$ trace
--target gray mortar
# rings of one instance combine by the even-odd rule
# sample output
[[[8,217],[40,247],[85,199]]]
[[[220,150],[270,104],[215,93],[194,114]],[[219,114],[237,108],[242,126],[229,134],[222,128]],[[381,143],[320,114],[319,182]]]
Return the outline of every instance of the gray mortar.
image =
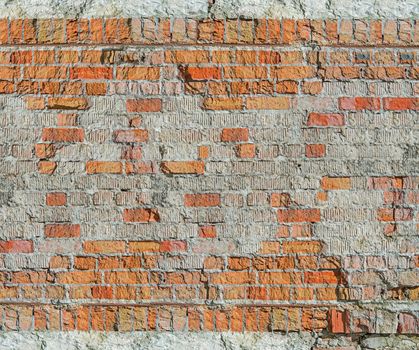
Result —
[[[201,18],[210,16],[220,18],[241,16],[246,17],[260,17],[281,18],[285,17],[298,18],[413,18],[419,15],[419,2],[415,0],[279,0],[216,0],[212,1],[204,0],[143,0],[139,1],[129,0],[0,0],[0,9],[1,17],[7,17],[16,18],[20,17],[33,18],[70,17],[74,18],[81,17],[129,17],[156,16],[165,17],[169,16],[178,17]]]

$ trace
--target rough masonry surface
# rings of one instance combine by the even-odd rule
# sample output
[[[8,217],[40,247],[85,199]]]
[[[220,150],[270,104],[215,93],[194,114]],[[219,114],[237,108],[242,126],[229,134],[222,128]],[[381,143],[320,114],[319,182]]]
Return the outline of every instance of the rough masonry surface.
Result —
[[[218,18],[235,18],[239,16],[250,18],[306,18],[310,19],[321,18],[384,18],[388,19],[403,18],[417,18],[419,13],[419,3],[415,0],[355,0],[351,1],[345,0],[209,0],[178,0],[174,1],[164,0],[144,0],[140,1],[128,0],[33,0],[29,1],[21,0],[0,0],[0,9],[2,16],[14,18],[46,18],[63,17],[67,18],[106,17],[162,17],[173,16],[178,17],[201,18],[213,17]]]
[[[0,348],[54,348],[59,341],[69,349],[108,348],[122,339],[129,350],[141,343],[144,349],[188,342],[197,348],[262,348],[355,350],[360,349],[415,349],[418,345],[418,205],[419,201],[418,132],[419,85],[418,52],[419,24],[413,19],[367,20],[134,18],[84,19],[0,19],[0,236]]]

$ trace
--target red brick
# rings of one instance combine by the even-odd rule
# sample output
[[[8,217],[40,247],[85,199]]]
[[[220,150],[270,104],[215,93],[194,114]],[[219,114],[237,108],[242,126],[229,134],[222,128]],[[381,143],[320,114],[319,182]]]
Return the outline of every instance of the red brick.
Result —
[[[408,208],[383,208],[378,210],[377,214],[378,218],[378,220],[386,222],[391,221],[407,221],[412,220],[413,216],[412,211],[412,209]]]
[[[8,241],[0,241],[0,253],[31,253],[34,251],[33,246],[33,241],[27,240],[12,240]]]
[[[326,145],[322,144],[310,144],[305,146],[305,153],[307,158],[317,158],[324,157],[326,153]]]
[[[343,110],[380,110],[380,98],[360,97],[351,98],[347,97],[341,97],[343,98],[339,98],[339,108]]]
[[[383,98],[383,103],[384,107],[382,107],[386,110],[392,110],[396,111],[407,110],[418,110],[419,108],[419,98]]]
[[[60,192],[56,192],[54,193],[48,193],[46,197],[46,204],[49,206],[62,206],[66,205],[67,201],[67,198],[66,193]]]

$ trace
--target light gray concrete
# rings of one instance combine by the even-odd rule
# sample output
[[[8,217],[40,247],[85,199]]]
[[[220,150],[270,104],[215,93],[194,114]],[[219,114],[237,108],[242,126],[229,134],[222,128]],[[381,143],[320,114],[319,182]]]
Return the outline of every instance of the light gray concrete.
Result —
[[[126,333],[119,333],[113,332],[109,333],[57,332],[40,333],[24,332],[11,332],[0,334],[0,350],[94,350],[149,350],[154,349],[165,350],[182,349],[195,350],[251,350],[255,349],[274,350],[310,350],[316,339],[308,333],[299,334],[295,333],[289,335],[262,333],[264,334],[250,333],[245,334],[217,333],[204,332],[200,333],[144,333],[140,332]]]
[[[237,333],[213,333],[209,332],[195,333],[167,333],[145,332],[120,333],[114,332],[107,333],[97,332],[91,333],[85,332],[9,332],[0,334],[0,350],[135,350],[150,350],[154,349],[163,350],[256,350],[320,350],[331,348],[365,350],[417,350],[419,345],[419,337],[395,336],[364,336],[357,340],[344,336],[338,336],[331,338],[316,337],[310,333],[291,333],[287,335],[275,333],[249,333],[245,334]]]
[[[36,18],[63,17],[130,17],[153,16],[166,16],[200,18],[210,16],[221,18],[242,16],[249,17],[264,17],[279,18],[284,17],[303,18],[413,18],[419,15],[419,2],[415,0],[279,0],[215,0],[213,4],[209,4],[207,0],[76,0],[0,0],[0,7],[1,17],[8,17],[15,18],[19,17]]]

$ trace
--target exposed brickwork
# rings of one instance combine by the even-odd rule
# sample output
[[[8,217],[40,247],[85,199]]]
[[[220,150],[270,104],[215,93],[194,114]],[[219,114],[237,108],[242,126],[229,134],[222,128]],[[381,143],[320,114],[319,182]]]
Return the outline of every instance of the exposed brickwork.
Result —
[[[2,330],[101,330],[280,331],[285,332],[305,330],[334,334],[389,333],[418,334],[417,310],[413,307],[418,299],[418,145],[418,26],[415,21],[205,20],[126,19],[84,20],[0,20],[0,152],[1,158],[0,221],[0,305]]]

